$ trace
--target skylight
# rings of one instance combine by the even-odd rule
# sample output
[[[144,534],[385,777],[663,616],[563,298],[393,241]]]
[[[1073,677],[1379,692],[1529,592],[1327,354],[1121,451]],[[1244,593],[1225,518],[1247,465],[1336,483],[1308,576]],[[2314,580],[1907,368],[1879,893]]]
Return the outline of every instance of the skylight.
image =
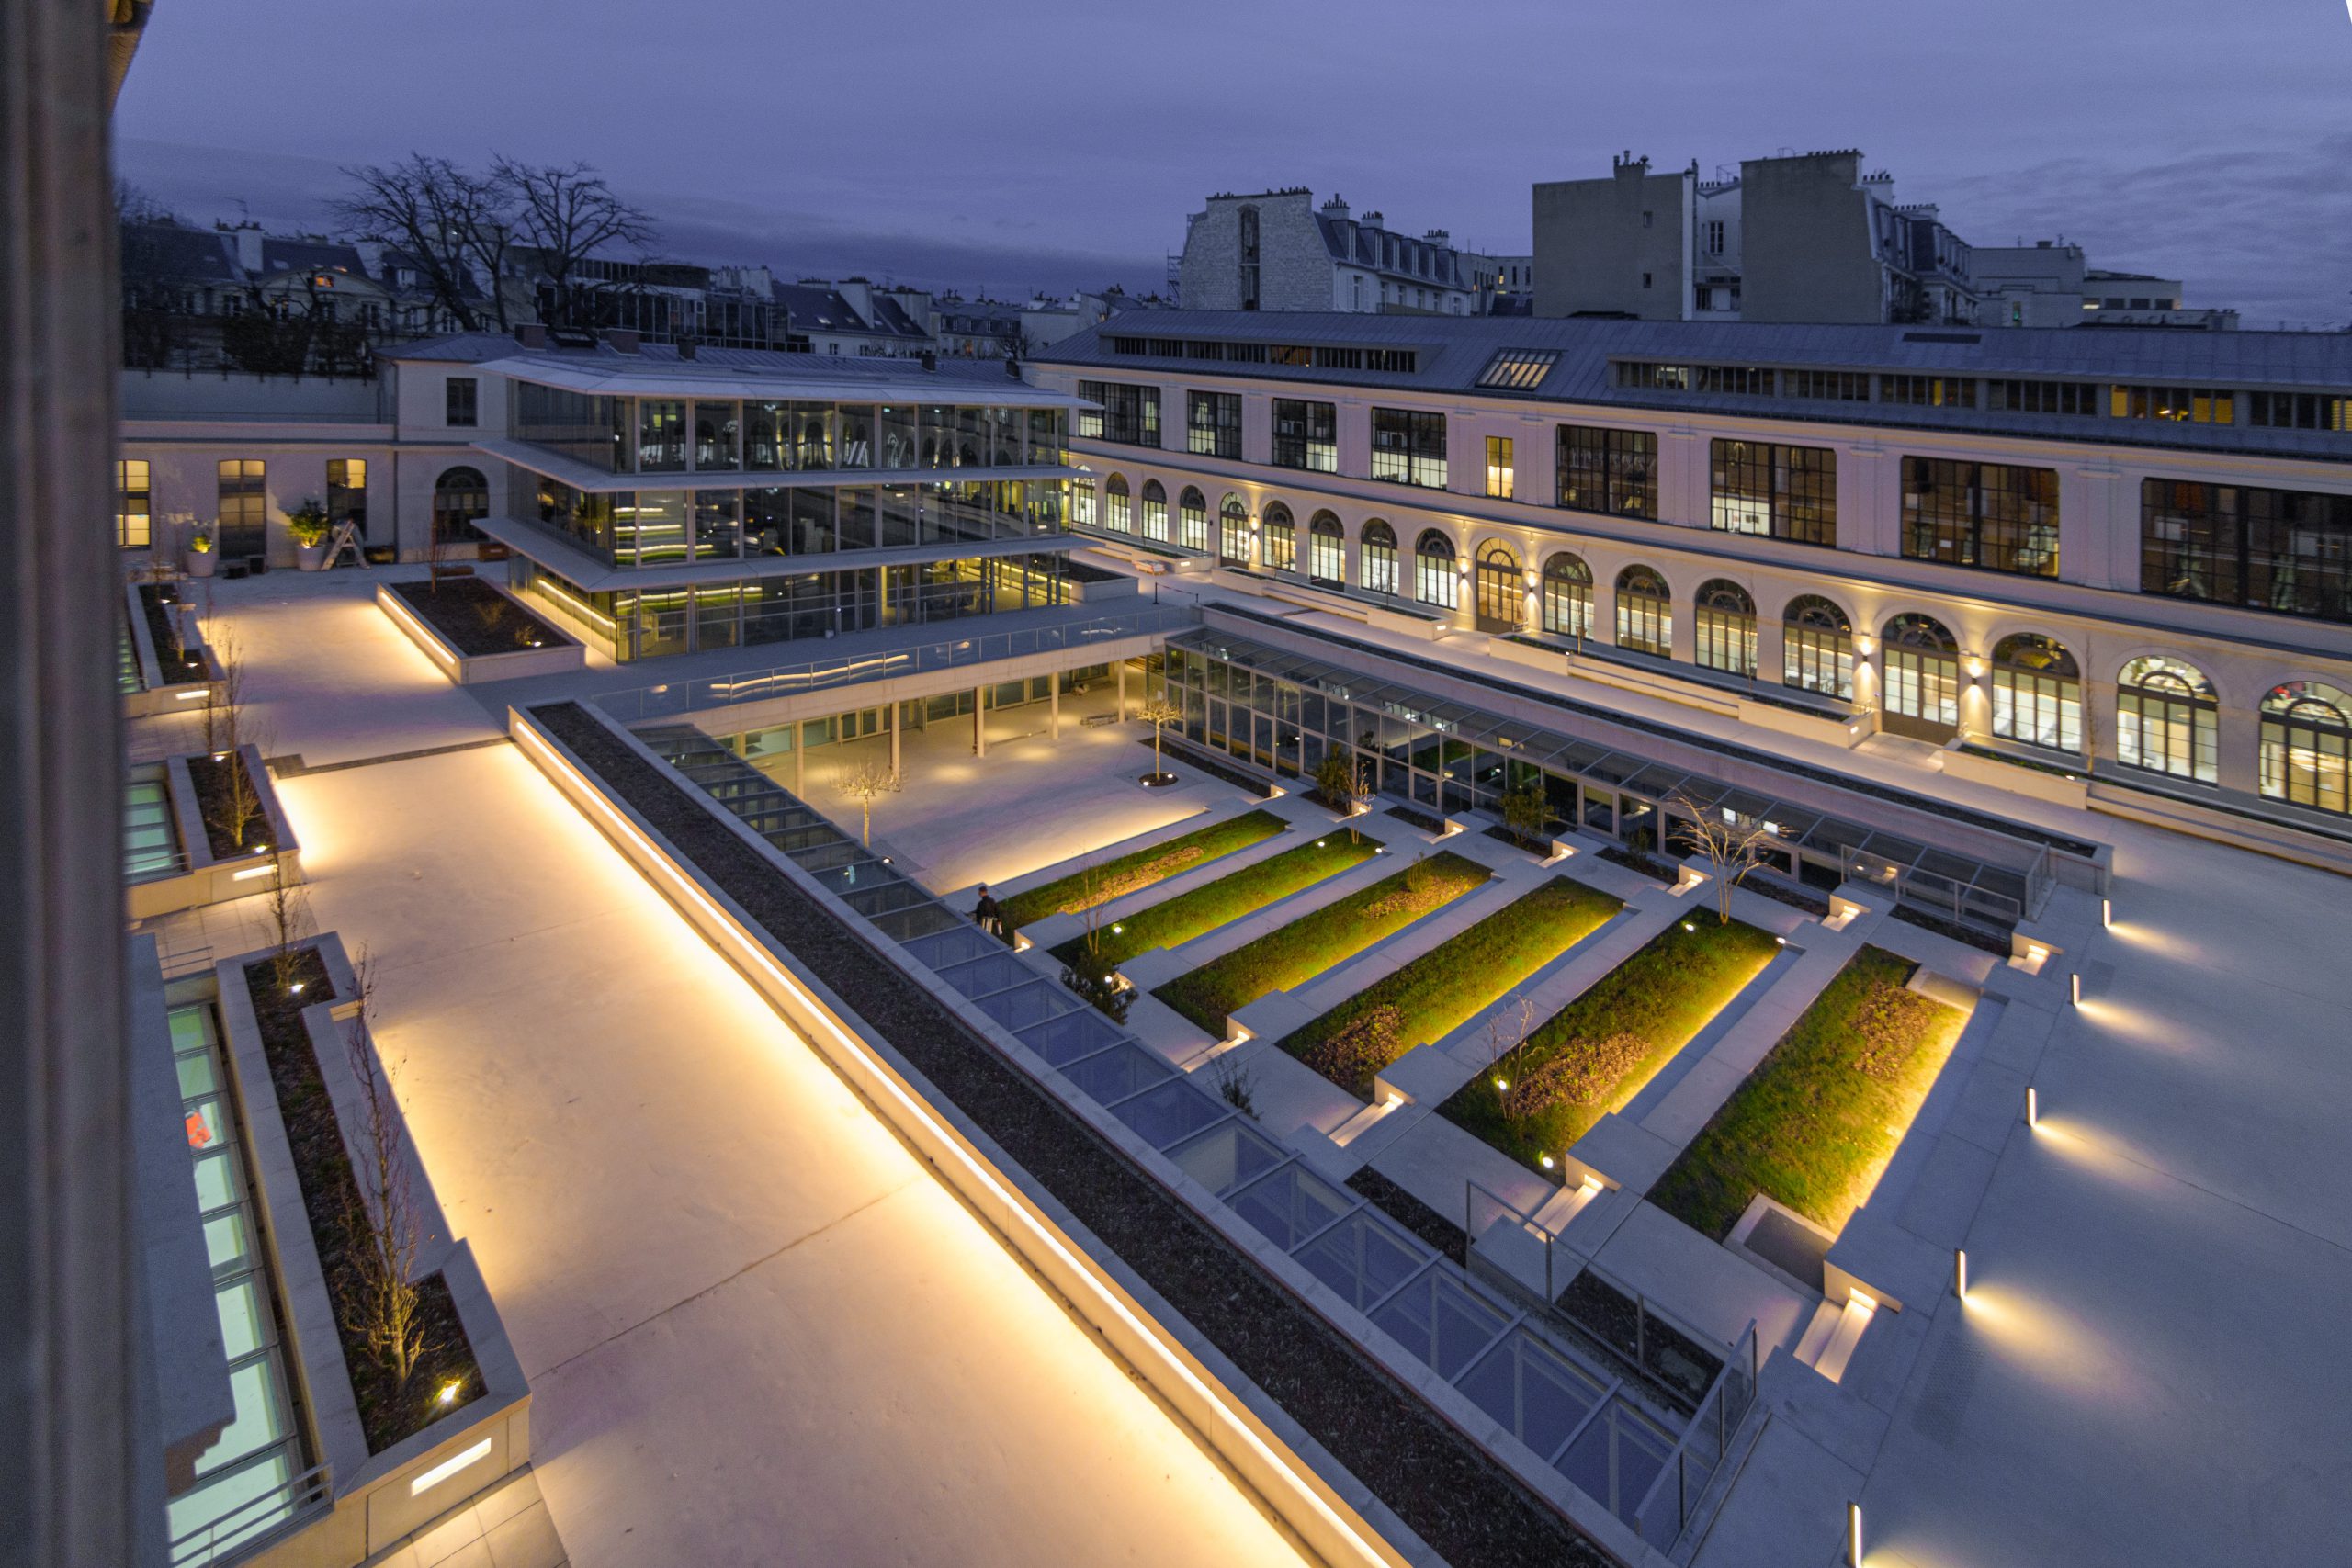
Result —
[[[1506,348],[1498,352],[1488,363],[1475,383],[1478,388],[1520,391],[1532,391],[1536,389],[1557,357],[1556,351],[1519,348]]]

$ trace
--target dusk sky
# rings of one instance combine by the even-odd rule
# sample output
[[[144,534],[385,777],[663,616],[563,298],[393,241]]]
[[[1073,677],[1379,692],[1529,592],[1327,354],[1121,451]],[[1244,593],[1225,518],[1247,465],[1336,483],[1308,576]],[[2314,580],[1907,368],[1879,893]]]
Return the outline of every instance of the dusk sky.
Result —
[[[121,173],[187,216],[202,221],[244,210],[272,227],[321,228],[342,166],[427,152],[474,164],[497,152],[535,162],[586,160],[660,220],[669,258],[768,263],[782,276],[855,274],[1003,296],[1112,283],[1153,289],[1204,195],[1297,185],[1382,210],[1394,229],[1449,228],[1458,244],[1502,254],[1527,250],[1532,183],[1603,174],[1621,149],[1703,172],[1776,151],[1858,146],[1907,201],[1936,201],[1962,237],[1982,245],[2063,235],[2087,247],[2090,265],[2185,277],[2189,303],[2239,306],[2248,325],[2341,324],[2352,311],[2352,25],[2344,0],[1985,0],[1963,8],[1838,0],[1760,5],[1725,0],[1508,0],[1461,9],[1394,0],[1231,3],[811,6],[658,0],[394,0],[325,7],[305,0],[159,5],[116,115]]]

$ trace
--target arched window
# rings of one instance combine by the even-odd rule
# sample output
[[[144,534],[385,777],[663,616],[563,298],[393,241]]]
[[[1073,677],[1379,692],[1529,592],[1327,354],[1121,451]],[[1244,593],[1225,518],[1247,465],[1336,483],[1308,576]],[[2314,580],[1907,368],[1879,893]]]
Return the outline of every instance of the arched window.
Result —
[[[2331,685],[2315,682],[2291,682],[2272,689],[2261,706],[2260,792],[2263,796],[2335,814],[2352,814],[2352,796],[2347,796],[2347,756],[2352,754],[2352,696]]]
[[[1397,547],[1395,532],[1384,521],[1374,519],[1366,523],[1361,532],[1359,581],[1361,587],[1370,592],[1393,596],[1398,588]]]
[[[2069,753],[2081,750],[2081,688],[2077,663],[2065,647],[2042,635],[2027,633],[2007,637],[1996,646],[1992,660],[1992,728],[1994,736]]]
[[[1309,529],[1310,540],[1309,576],[1316,581],[1344,588],[1346,580],[1344,558],[1344,528],[1335,514],[1327,510],[1315,513],[1310,519]]]
[[[1756,672],[1757,628],[1754,604],[1750,595],[1735,582],[1719,579],[1703,582],[1694,598],[1696,662],[1702,667],[1752,679]]]
[[[1542,623],[1544,631],[1581,639],[1593,635],[1593,579],[1589,566],[1577,556],[1562,550],[1548,557],[1543,570],[1542,597]]]
[[[2117,756],[2120,764],[2211,784],[2218,782],[2218,702],[2213,687],[2199,669],[2177,659],[2157,655],[2133,660],[2119,673],[2117,687]]]
[[[1439,529],[1425,530],[1417,540],[1415,555],[1417,596],[1420,602],[1450,610],[1459,607],[1460,588],[1453,541]]]
[[[1637,566],[1625,569],[1617,578],[1615,620],[1617,646],[1663,658],[1671,658],[1671,594],[1663,579],[1650,568]]]
[[[1097,492],[1093,481],[1089,477],[1072,479],[1070,487],[1070,520],[1073,527],[1092,529],[1100,526],[1096,504]]]
[[[1188,486],[1181,491],[1179,502],[1179,544],[1182,547],[1205,552],[1209,547],[1205,497],[1197,489]]]
[[[1289,572],[1296,570],[1295,528],[1292,514],[1284,504],[1278,501],[1267,503],[1261,517],[1262,563],[1267,570]]]
[[[1111,532],[1132,533],[1134,525],[1127,481],[1120,474],[1113,473],[1106,479],[1104,485],[1104,525]]]
[[[1839,605],[1819,595],[1802,595],[1791,601],[1783,614],[1783,684],[1850,701],[1853,695],[1853,645],[1850,621]]]
[[[444,471],[435,481],[433,502],[433,528],[435,537],[445,542],[460,544],[477,542],[484,536],[472,524],[488,513],[488,492],[486,481],[481,471],[470,467],[456,467]]]
[[[1249,521],[1246,507],[1238,494],[1227,492],[1221,499],[1219,519],[1219,557],[1222,564],[1247,566],[1250,561]]]
[[[1170,539],[1167,502],[1164,488],[1156,480],[1147,480],[1142,488],[1140,501],[1142,537],[1166,543]]]
[[[1529,595],[1519,558],[1504,542],[1491,539],[1478,547],[1475,570],[1476,615],[1481,630],[1513,631],[1522,623],[1525,602]]]
[[[1951,731],[1958,726],[1958,672],[1956,639],[1940,623],[1924,615],[1907,614],[1893,618],[1884,628],[1884,705],[1897,730],[1917,735],[1937,730]]]

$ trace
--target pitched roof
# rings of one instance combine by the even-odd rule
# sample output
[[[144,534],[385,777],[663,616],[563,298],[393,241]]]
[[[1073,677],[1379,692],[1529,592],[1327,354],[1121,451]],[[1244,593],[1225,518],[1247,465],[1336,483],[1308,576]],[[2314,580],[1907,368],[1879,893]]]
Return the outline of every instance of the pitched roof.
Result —
[[[168,223],[123,223],[120,232],[120,268],[125,278],[139,281],[168,281],[236,285],[244,282],[230,236],[217,231],[189,229]]]
[[[770,285],[771,298],[785,312],[791,326],[805,332],[812,330],[861,333],[873,330],[846,299],[837,291],[820,284],[792,284],[775,282]]]

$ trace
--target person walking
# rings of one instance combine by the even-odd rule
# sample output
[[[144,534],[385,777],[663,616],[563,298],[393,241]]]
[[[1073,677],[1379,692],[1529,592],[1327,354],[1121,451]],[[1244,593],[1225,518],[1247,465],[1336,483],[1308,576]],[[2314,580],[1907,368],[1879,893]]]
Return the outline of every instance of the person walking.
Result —
[[[978,901],[972,915],[981,930],[1001,939],[1005,936],[1000,906],[990,894],[986,883],[978,886]]]

